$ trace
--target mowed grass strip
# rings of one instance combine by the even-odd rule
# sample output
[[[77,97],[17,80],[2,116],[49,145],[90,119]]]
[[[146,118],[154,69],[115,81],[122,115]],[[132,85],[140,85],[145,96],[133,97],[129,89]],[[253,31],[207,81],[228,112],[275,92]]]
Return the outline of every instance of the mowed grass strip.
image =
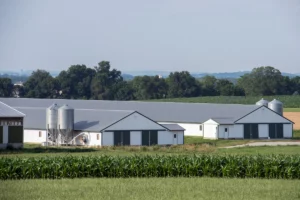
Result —
[[[82,179],[43,180],[18,180],[0,181],[0,199],[8,199],[12,200],[17,199],[27,200],[42,199],[63,199],[67,200],[80,199],[98,199],[113,200],[118,199],[131,200],[170,199],[174,200],[181,199],[190,200],[188,199],[227,200],[239,200],[243,199],[252,200],[262,199],[266,200],[283,199],[293,200],[300,199],[300,181],[296,180],[277,180],[255,179],[197,178],[140,178],[118,179],[109,179],[105,178],[99,179],[91,179],[86,178]]]
[[[206,145],[199,145],[191,144],[189,145],[179,146],[175,148],[161,147],[155,147],[141,148],[137,147],[109,148],[89,148],[82,150],[81,152],[82,148],[72,148],[72,151],[68,152],[69,149],[59,148],[54,148],[54,151],[44,148],[35,148],[28,151],[20,151],[2,151],[0,154],[0,158],[19,158],[42,157],[73,156],[99,156],[103,155],[116,156],[131,156],[136,155],[140,156],[151,155],[188,155],[193,156],[194,154],[198,155],[203,154],[218,154],[241,155],[255,155],[259,154],[263,155],[274,154],[296,155],[300,155],[300,146],[273,146],[251,147],[232,148],[230,149],[219,148]]]

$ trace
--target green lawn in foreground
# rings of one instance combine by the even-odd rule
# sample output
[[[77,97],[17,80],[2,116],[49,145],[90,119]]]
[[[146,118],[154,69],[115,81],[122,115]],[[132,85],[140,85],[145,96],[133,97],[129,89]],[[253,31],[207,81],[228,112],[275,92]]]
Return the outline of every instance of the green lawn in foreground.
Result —
[[[279,146],[247,147],[226,149],[203,145],[186,145],[184,146],[177,146],[172,148],[160,147],[150,147],[145,150],[142,148],[135,147],[137,148],[128,147],[120,148],[101,148],[97,149],[89,148],[71,148],[72,152],[68,152],[69,148],[53,148],[45,149],[47,148],[29,149],[26,148],[21,151],[3,151],[0,153],[0,157],[25,157],[62,156],[72,155],[73,156],[99,156],[103,155],[118,156],[143,155],[183,155],[206,154],[231,154],[235,155],[239,154],[246,155],[269,154],[286,154],[290,155],[295,154],[300,155],[300,146]]]
[[[223,149],[222,147],[239,145],[254,142],[261,142],[259,141],[270,142],[274,140],[213,140],[203,139],[202,137],[190,136],[185,136],[185,145],[181,145],[165,147],[158,146],[142,147],[106,147],[98,148],[76,147],[52,147],[46,148],[36,144],[24,144],[24,148],[20,150],[0,150],[0,157],[19,157],[52,156],[63,156],[67,155],[78,156],[89,156],[106,155],[117,156],[140,155],[180,155],[207,154],[243,154],[247,155],[262,154],[300,154],[300,146],[256,147],[248,147],[227,149]],[[294,131],[294,138],[290,140],[282,140],[285,141],[293,141],[300,140],[300,130]]]
[[[117,179],[89,179],[85,178],[83,179],[42,180],[18,180],[0,181],[0,199],[20,199],[24,200],[45,199],[90,199],[125,199],[136,200],[161,199],[170,199],[174,200],[179,199],[207,199],[211,200],[216,199],[240,200],[243,199],[252,200],[262,199],[266,200],[283,199],[289,200],[300,199],[300,180],[285,180],[243,179],[209,178],[139,178]]]

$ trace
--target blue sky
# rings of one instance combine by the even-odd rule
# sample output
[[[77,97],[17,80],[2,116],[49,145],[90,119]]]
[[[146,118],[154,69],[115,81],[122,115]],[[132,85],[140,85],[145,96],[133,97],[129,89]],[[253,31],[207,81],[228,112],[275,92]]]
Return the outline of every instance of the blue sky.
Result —
[[[187,70],[193,72],[225,72],[249,70],[255,67],[269,65],[285,72],[300,73],[300,0],[225,0],[153,0],[149,1],[133,0],[79,0],[0,0],[0,70],[11,69],[17,70],[36,69],[59,70],[66,69],[73,64],[85,64],[90,67],[95,66],[100,60],[107,60],[111,62],[112,67],[124,71],[148,70],[175,71]]]

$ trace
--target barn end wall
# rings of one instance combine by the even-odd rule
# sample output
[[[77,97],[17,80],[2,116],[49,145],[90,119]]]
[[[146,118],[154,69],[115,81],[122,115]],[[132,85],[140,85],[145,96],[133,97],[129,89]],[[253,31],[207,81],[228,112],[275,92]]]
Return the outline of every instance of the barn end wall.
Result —
[[[46,130],[38,130],[24,129],[24,143],[37,143],[42,144],[40,143],[46,142]]]
[[[293,125],[291,124],[284,124],[283,127],[283,137],[286,138],[292,138],[293,134]]]
[[[174,140],[174,133],[167,131],[158,131],[158,145],[172,145]]]

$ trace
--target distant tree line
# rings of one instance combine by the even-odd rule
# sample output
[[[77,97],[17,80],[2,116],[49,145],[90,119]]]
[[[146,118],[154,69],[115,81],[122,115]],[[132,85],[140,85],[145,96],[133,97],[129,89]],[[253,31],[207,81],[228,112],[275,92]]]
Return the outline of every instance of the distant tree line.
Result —
[[[196,79],[188,71],[177,72],[173,72],[166,78],[162,78],[158,76],[136,76],[133,80],[127,81],[123,80],[121,72],[115,69],[111,69],[109,61],[101,61],[95,68],[90,68],[84,65],[73,65],[67,70],[61,71],[57,77],[52,77],[49,72],[42,70],[37,70],[32,73],[24,84],[24,86],[14,85],[10,78],[0,78],[0,97],[51,98],[79,99],[128,100],[140,100],[151,99],[174,98],[187,97],[210,96],[255,96],[278,95],[298,95],[300,91],[300,76],[290,78],[282,75],[280,71],[270,66],[254,68],[250,73],[246,74],[238,79],[235,85],[231,81],[224,79],[217,79],[213,76],[206,76],[200,80]]]

